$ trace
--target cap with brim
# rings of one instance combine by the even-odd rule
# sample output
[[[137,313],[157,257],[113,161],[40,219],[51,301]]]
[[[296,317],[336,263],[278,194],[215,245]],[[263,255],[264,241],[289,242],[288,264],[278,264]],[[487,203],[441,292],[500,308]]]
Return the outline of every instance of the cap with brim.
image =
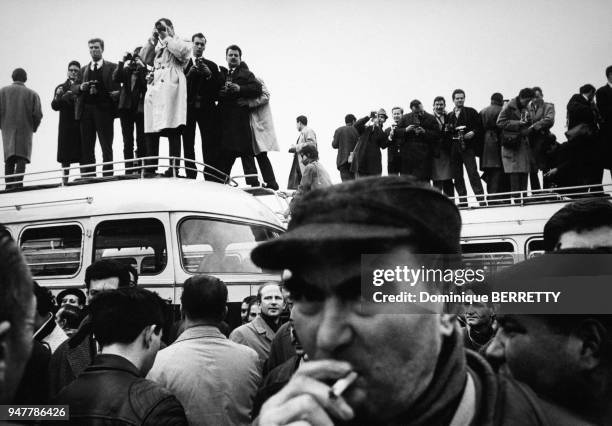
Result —
[[[79,300],[80,305],[85,305],[86,300],[86,296],[85,293],[80,289],[74,288],[72,289],[66,289],[62,291],[58,294],[56,298],[58,306],[59,305],[61,305],[61,302],[63,298],[67,295],[72,295],[76,296]]]
[[[310,192],[296,203],[287,232],[275,239],[257,246],[252,253],[254,263],[265,268],[277,269],[290,267],[301,261],[310,254],[341,249],[345,252],[374,253],[379,246],[402,241],[418,241],[423,253],[458,253],[461,220],[457,208],[452,201],[436,190],[409,177],[383,177],[362,179]]]

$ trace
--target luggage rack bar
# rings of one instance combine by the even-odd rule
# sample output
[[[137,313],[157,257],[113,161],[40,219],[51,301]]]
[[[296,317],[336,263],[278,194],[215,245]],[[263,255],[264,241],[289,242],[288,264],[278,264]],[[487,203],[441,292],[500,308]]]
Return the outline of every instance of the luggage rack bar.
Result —
[[[448,197],[458,203],[460,209],[473,209],[492,208],[514,206],[521,206],[537,204],[545,204],[571,201],[584,198],[601,197],[612,198],[612,183],[603,184],[587,185],[565,187],[558,187],[535,190],[511,191],[492,194],[476,195],[469,195],[461,197]]]
[[[181,157],[159,156],[152,156],[133,159],[121,160],[85,165],[79,165],[33,172],[28,172],[6,176],[0,174],[0,180],[4,180],[6,187],[6,191],[15,191],[33,189],[40,185],[63,186],[80,183],[104,181],[114,178],[148,178],[163,175],[156,172],[158,167],[168,167],[174,177],[183,177],[179,175],[180,170],[193,171],[210,180],[236,187],[238,183],[231,177],[212,166],[205,163]],[[17,177],[24,177],[21,185],[13,181]],[[164,160],[164,164],[150,164],[150,161]],[[102,170],[103,166],[113,165],[113,170]],[[80,169],[96,169],[94,170],[84,171]],[[63,176],[67,170],[69,175]],[[170,166],[173,162],[176,166]],[[112,172],[112,175],[104,175]]]

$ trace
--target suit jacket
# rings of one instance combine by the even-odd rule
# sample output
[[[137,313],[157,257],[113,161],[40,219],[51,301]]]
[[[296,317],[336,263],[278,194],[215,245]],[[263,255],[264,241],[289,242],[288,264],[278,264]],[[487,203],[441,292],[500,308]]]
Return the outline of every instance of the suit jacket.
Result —
[[[402,170],[404,173],[411,174],[420,180],[427,180],[431,179],[431,173],[434,147],[437,143],[440,136],[440,131],[438,123],[434,116],[425,112],[421,114],[416,114],[411,112],[402,116],[399,122],[396,131],[400,137],[405,138],[404,147],[401,152],[402,158]],[[415,132],[406,130],[409,125],[416,125],[422,127],[426,133],[416,134]]]
[[[535,130],[542,133],[548,133],[549,129],[554,125],[555,117],[555,113],[554,104],[545,102],[541,104],[531,102],[528,107],[528,110]]]
[[[189,107],[214,109],[220,91],[224,83],[218,67],[214,62],[207,59],[202,59],[211,72],[211,76],[207,80],[194,66],[193,58],[190,58],[184,70],[187,81],[187,102]]]
[[[132,89],[132,69],[124,67],[124,63],[120,61],[112,75],[113,75],[113,82],[121,84],[121,86],[118,107],[119,110],[129,110],[143,112],[144,97],[147,89],[146,76],[148,72],[146,68],[138,68],[137,72],[137,78],[135,81],[134,87]]]
[[[604,123],[608,126],[612,126],[612,88],[608,83],[598,89],[596,92],[596,104],[598,108]]]
[[[346,125],[336,129],[333,136],[332,147],[338,150],[336,162],[338,168],[347,163],[350,154],[354,149],[360,136],[354,126],[350,125]]]
[[[118,93],[121,85],[113,80],[113,74],[118,64],[104,60],[101,68],[102,74],[102,82],[109,95],[105,102],[101,102],[98,107],[110,111],[115,117],[116,113],[116,104],[119,98]],[[80,121],[84,106],[84,94],[80,89],[80,83],[79,83],[72,86],[72,91],[77,95],[75,109],[75,118]],[[82,82],[87,82],[91,80],[90,75],[90,63],[81,68]],[[113,92],[117,92],[117,95],[112,95]]]
[[[465,140],[467,147],[472,147],[478,157],[482,152],[482,136],[483,134],[482,125],[479,113],[474,108],[468,107],[463,107],[458,117],[455,114],[454,110],[449,112],[446,118],[448,123],[453,127],[466,126],[465,133],[466,134],[472,131],[476,134],[471,140]]]

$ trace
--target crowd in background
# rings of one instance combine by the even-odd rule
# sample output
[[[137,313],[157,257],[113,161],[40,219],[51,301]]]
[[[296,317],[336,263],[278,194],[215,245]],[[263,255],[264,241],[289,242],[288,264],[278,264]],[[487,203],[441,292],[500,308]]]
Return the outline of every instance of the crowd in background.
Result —
[[[85,67],[76,61],[69,61],[67,79],[56,87],[51,105],[59,114],[57,161],[64,167],[64,183],[68,182],[68,166],[77,163],[81,165],[81,177],[95,177],[95,142],[99,141],[103,162],[113,162],[114,119],[120,118],[126,174],[157,175],[157,159],[138,160],[158,156],[160,136],[168,139],[170,157],[185,157],[185,177],[195,179],[199,173],[195,161],[195,135],[198,126],[203,160],[209,167],[202,170],[205,179],[224,182],[236,159],[240,158],[248,185],[259,186],[257,165],[266,187],[278,191],[279,186],[267,152],[279,150],[269,101],[270,93],[262,79],[254,74],[243,60],[241,48],[234,44],[225,49],[227,66],[219,66],[205,57],[206,37],[201,33],[193,34],[190,44],[176,35],[171,20],[163,18],[156,22],[151,36],[144,44],[125,54],[117,64],[104,59],[104,40],[95,37],[88,42],[91,60]],[[607,84],[598,89],[587,83],[567,102],[567,142],[561,144],[550,131],[555,121],[555,106],[545,100],[541,87],[525,88],[510,100],[495,92],[491,97],[491,104],[480,111],[465,105],[466,93],[458,88],[451,94],[452,108],[449,112],[443,95],[434,98],[430,115],[419,100],[411,100],[407,114],[402,107],[391,108],[392,124],[384,129],[388,116],[383,108],[357,120],[351,113],[345,117],[345,125],[334,132],[332,147],[338,150],[337,165],[342,180],[382,174],[381,150],[387,149],[387,174],[392,175],[411,175],[438,188],[450,197],[459,196],[459,205],[466,205],[465,172],[478,202],[495,202],[498,193],[513,191],[515,197],[525,196],[529,184],[532,191],[544,188],[589,185],[592,192],[600,192],[604,169],[612,167],[612,66],[606,69]],[[14,83],[0,90],[0,125],[2,129],[7,187],[19,187],[32,152],[32,136],[42,120],[39,95],[24,85],[28,77],[24,69],[16,69],[12,76]],[[297,119],[298,141],[289,149],[294,156],[287,188],[299,189],[298,197],[311,189],[331,184],[330,177],[320,163],[316,134],[308,125],[308,118],[302,114]],[[179,176],[179,165],[172,161],[164,176]],[[103,165],[103,176],[113,175],[113,163]]]

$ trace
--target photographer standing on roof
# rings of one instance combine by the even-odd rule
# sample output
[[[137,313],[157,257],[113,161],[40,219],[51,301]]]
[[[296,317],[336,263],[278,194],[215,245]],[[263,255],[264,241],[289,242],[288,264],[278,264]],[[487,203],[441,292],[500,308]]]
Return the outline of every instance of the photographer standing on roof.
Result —
[[[187,83],[183,69],[187,65],[190,54],[190,47],[188,43],[182,40],[175,34],[172,22],[166,18],[162,18],[155,23],[154,32],[140,53],[143,58],[150,58],[154,50],[154,58],[151,63],[146,62],[154,67],[153,73],[148,78],[148,87],[144,105],[144,129],[146,134],[147,156],[159,156],[159,136],[166,136],[169,141],[169,157],[181,157],[181,132],[186,123],[187,109]],[[177,172],[178,162],[171,160],[169,169],[165,172],[165,176],[175,176]],[[147,164],[157,166],[157,160],[150,160]],[[156,170],[147,169],[148,173]]]

